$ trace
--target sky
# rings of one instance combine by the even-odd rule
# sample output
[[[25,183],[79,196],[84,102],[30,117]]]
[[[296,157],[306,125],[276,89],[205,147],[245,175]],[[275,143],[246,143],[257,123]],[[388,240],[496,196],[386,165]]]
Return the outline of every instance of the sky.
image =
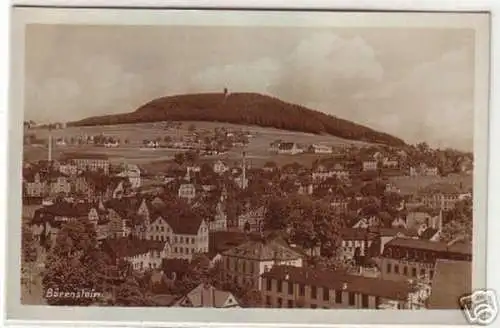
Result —
[[[28,25],[26,35],[25,76],[25,119],[38,122],[71,121],[91,116],[130,112],[154,98],[171,95],[206,92],[220,92],[227,87],[230,92],[255,92],[270,95],[392,134],[410,143],[427,142],[434,147],[450,147],[470,151],[473,147],[474,87],[474,31],[463,29],[373,28],[249,27],[141,26]]]

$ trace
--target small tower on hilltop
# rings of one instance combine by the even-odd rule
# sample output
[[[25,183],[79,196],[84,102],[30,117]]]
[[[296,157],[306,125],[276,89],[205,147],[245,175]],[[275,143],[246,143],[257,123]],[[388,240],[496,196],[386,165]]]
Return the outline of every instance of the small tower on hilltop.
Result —
[[[223,104],[224,104],[229,96],[229,93],[228,88],[224,88],[223,91],[224,98],[223,99]]]

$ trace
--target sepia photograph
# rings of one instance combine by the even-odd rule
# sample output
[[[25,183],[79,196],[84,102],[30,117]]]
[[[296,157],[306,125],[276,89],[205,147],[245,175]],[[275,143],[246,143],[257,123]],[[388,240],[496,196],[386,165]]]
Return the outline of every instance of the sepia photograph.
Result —
[[[382,25],[383,18],[366,24],[355,14],[348,23],[331,24],[332,13],[319,13],[315,24],[313,13],[264,13],[226,12],[157,14],[154,19],[137,24],[129,10],[121,24],[96,22],[56,21],[64,16],[35,14],[34,22],[23,23],[18,39],[23,51],[15,72],[19,141],[19,164],[19,196],[12,189],[17,224],[9,232],[19,240],[18,277],[18,301],[21,306],[66,307],[119,307],[249,309],[315,309],[319,312],[345,310],[462,310],[469,296],[484,284],[485,232],[486,170],[487,129],[477,129],[487,122],[487,30],[479,34],[475,24],[488,27],[488,15],[470,14],[439,21],[440,14],[419,15],[401,14],[395,23]]]

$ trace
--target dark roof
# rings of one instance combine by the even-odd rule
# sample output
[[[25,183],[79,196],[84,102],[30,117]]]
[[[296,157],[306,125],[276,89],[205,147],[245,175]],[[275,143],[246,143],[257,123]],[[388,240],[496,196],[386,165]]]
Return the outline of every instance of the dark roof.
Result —
[[[420,238],[426,240],[430,240],[438,231],[437,229],[433,228],[427,228],[420,236]]]
[[[35,211],[32,223],[38,224],[47,220],[52,220],[53,218],[58,216],[74,218],[88,215],[91,205],[87,203],[78,203],[60,202],[56,202],[49,206],[43,207]]]
[[[439,259],[436,261],[435,274],[433,280],[431,294],[428,301],[429,307],[431,309],[460,309],[459,298],[469,294],[472,292],[472,266],[471,262],[465,261],[456,261]]]
[[[296,143],[290,142],[287,142],[279,144],[279,149],[282,150],[289,150],[293,149],[293,148],[295,144]]]
[[[243,244],[225,251],[222,255],[241,258],[252,259],[260,261],[273,260],[280,260],[285,261],[298,259],[303,257],[301,254],[280,242],[276,240],[250,240]]]
[[[427,250],[431,251],[455,253],[467,255],[472,255],[472,248],[470,244],[459,242],[449,245],[445,243],[441,242],[435,242],[427,240],[420,239],[406,238],[395,238],[387,243],[385,247],[392,246],[410,248],[422,250]]]
[[[406,300],[409,293],[413,291],[411,286],[405,282],[399,282],[377,278],[366,277],[357,275],[351,275],[344,272],[301,267],[285,266],[273,266],[270,271],[262,274],[262,277],[287,281],[335,290],[344,290],[350,292],[366,294],[377,296],[394,300]]]
[[[160,251],[164,249],[166,242],[152,240],[129,238],[117,238],[115,239],[109,239],[105,240],[106,247],[111,251],[118,257],[131,257],[137,255],[144,254],[150,251]]]

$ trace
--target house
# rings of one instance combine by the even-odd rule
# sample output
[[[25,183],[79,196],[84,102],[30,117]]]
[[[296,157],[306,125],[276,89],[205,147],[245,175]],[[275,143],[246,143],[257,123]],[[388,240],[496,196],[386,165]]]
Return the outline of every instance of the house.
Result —
[[[199,285],[177,301],[173,306],[186,307],[191,307],[200,308],[204,307],[213,308],[238,308],[240,307],[234,295],[227,291],[223,291],[216,288],[209,284],[202,283]]]
[[[263,225],[265,213],[265,209],[263,206],[253,210],[249,209],[244,213],[238,216],[238,227],[241,231],[252,232],[258,232],[263,231]]]
[[[222,253],[222,259],[223,273],[227,279],[231,280],[236,284],[242,286],[247,286],[254,289],[260,289],[262,285],[261,276],[263,273],[269,270],[275,265],[284,264],[294,266],[303,266],[303,254],[300,253],[275,240],[260,240],[250,240],[245,243],[230,249]]]
[[[144,145],[148,148],[159,148],[160,146],[160,145],[159,141],[147,140],[149,141],[145,141]]]
[[[266,172],[273,172],[277,170],[278,168],[276,163],[274,162],[269,161],[265,163],[263,169]]]
[[[337,163],[333,165],[328,165],[322,164],[318,165],[313,169],[312,174],[312,178],[315,183],[317,183],[336,176],[340,180],[347,180],[349,177],[349,172],[339,163]]]
[[[285,142],[280,144],[278,150],[278,154],[296,155],[297,154],[303,153],[303,149],[300,148],[296,143],[290,142]]]
[[[279,265],[262,274],[262,282],[261,289],[264,304],[268,307],[279,308],[304,308],[343,309],[377,309],[389,306],[395,309],[410,309],[411,305],[408,301],[409,297],[414,291],[410,285],[404,282],[389,281],[381,279],[348,274],[344,272],[311,268]]]
[[[191,202],[196,196],[196,189],[195,185],[190,183],[185,183],[187,184],[182,184],[179,186],[178,193],[178,197],[184,199],[185,199],[189,202]]]
[[[353,259],[356,253],[359,252],[359,256],[365,256],[373,241],[374,236],[370,234],[368,230],[363,228],[342,228],[339,232],[340,237],[341,241],[340,251],[340,255],[343,260]]]
[[[61,194],[68,195],[71,191],[71,185],[67,176],[62,173],[58,172],[52,172],[51,174],[50,172],[48,177],[50,194],[52,195],[56,195]]]
[[[56,145],[59,146],[66,146],[67,144],[65,140],[63,139],[65,138],[58,138],[56,141]]]
[[[426,278],[432,280],[434,276],[434,267],[437,259],[442,259],[468,261],[472,261],[472,254],[471,245],[459,242],[449,243],[436,242],[427,240],[410,238],[394,238],[385,245],[383,253],[380,259],[380,266],[383,279],[400,281],[422,279]]]
[[[270,143],[269,151],[274,153],[278,153],[280,146],[282,142],[281,140],[276,140]]]
[[[394,169],[399,167],[399,162],[397,158],[393,157],[385,157],[382,162],[383,167],[385,168],[389,168]]]
[[[225,163],[220,160],[217,160],[213,165],[213,171],[218,174],[222,174],[228,171],[229,169],[229,168]]]
[[[450,183],[438,183],[429,185],[424,188],[420,189],[418,193],[419,193],[422,204],[429,208],[434,209],[441,209],[445,211],[452,210],[455,206],[456,203],[460,198],[463,191],[460,187]]]
[[[37,198],[45,196],[47,191],[48,186],[46,182],[47,181],[42,181],[41,175],[40,172],[37,172],[32,175],[28,177],[25,176],[25,180],[24,183],[26,196],[30,198]]]
[[[312,146],[311,144],[310,150],[312,153],[319,154],[332,154],[333,152],[332,147],[330,146],[319,144],[313,144]]]
[[[104,147],[109,148],[115,148],[119,146],[119,142],[116,140],[109,140],[104,143]]]
[[[108,250],[116,258],[123,259],[131,263],[133,269],[140,272],[161,268],[163,259],[171,258],[171,247],[169,243],[165,242],[132,238],[119,238],[115,239],[105,239],[103,248]]]
[[[378,162],[374,160],[365,160],[367,161],[363,161],[362,164],[363,171],[376,171],[378,168]]]
[[[78,171],[78,167],[74,164],[68,163],[64,163],[66,164],[60,164],[59,167],[59,172],[67,176],[71,176],[73,177],[77,175]]]
[[[437,259],[435,267],[435,273],[430,296],[428,300],[428,309],[441,310],[461,309],[459,302],[459,298],[472,294],[472,265],[470,261],[460,261]]]

